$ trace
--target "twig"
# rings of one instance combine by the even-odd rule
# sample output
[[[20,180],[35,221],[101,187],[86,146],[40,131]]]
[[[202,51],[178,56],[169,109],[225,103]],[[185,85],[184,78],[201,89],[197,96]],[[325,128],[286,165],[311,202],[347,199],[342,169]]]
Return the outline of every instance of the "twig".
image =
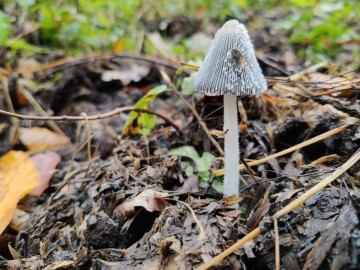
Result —
[[[294,74],[295,75],[291,75],[289,79],[292,80],[297,80],[301,78],[301,76],[314,72],[319,69],[325,67],[329,65],[329,63],[327,62],[322,62],[308,68],[308,69],[302,71]]]
[[[200,125],[211,142],[217,150],[222,156],[224,155],[224,151],[218,143],[211,134],[205,123],[202,119],[198,113],[185,98],[181,95],[173,84],[171,80],[168,75],[164,72],[160,71],[161,74],[163,79],[168,85],[172,91],[177,97],[183,101],[186,106],[190,109],[195,117],[198,121]]]
[[[273,154],[261,159],[253,161],[247,163],[249,167],[261,164],[266,162],[272,159],[274,159],[287,154],[295,151],[299,149],[310,145],[325,139],[336,134],[341,132],[345,130],[349,127],[349,124],[345,124],[347,125],[344,125],[324,133],[310,139],[294,146],[274,154]],[[213,170],[212,173],[216,176],[220,176],[224,175],[224,169]],[[242,164],[239,165],[239,170],[242,170],[246,167]]]
[[[182,133],[180,129],[172,120],[161,114],[155,111],[148,109],[131,107],[125,107],[117,108],[109,112],[101,114],[91,115],[86,118],[90,121],[97,120],[106,118],[122,113],[131,111],[142,112],[152,114],[157,116],[161,118],[170,125],[174,127],[178,133]],[[66,116],[68,115],[58,116],[47,117],[41,116],[31,116],[23,115],[5,111],[0,109],[0,115],[4,115],[16,118],[22,120],[38,120],[69,121],[83,121],[85,118],[82,116]]]
[[[77,153],[80,152],[83,146],[79,145],[79,140],[80,136],[81,128],[83,124],[83,122],[78,122],[77,124],[76,131],[75,142],[75,146],[76,146],[72,154],[72,157],[70,162],[68,166],[67,173],[66,171],[65,177],[70,174],[71,170],[71,169],[73,166]]]
[[[273,218],[274,227],[275,239],[275,268],[276,270],[280,270],[280,250],[279,239],[279,235],[278,222],[276,218]]]
[[[31,93],[21,86],[20,85],[18,90],[26,99],[34,108],[40,115],[47,117],[49,117],[48,113],[44,110],[32,95]],[[60,134],[65,135],[65,134],[57,124],[53,121],[49,121],[49,126],[55,131]]]
[[[285,207],[273,215],[273,219],[274,218],[280,219],[283,216],[287,214],[303,204],[306,201],[324,188],[336,179],[346,171],[357,162],[360,158],[360,149],[358,149],[348,161],[338,168],[330,175],[317,184],[312,188],[290,203]]]
[[[278,65],[273,63],[274,62],[276,61],[269,57],[268,56],[268,60],[264,55],[258,54],[256,56],[258,61],[263,63],[268,66],[272,67],[272,68],[277,70],[283,74],[288,76],[289,75],[290,75],[288,71],[284,68]]]
[[[191,209],[190,205],[184,202],[174,199],[167,198],[166,200],[171,200],[179,203],[182,204],[186,207],[187,207],[189,211],[190,211],[195,222],[199,228],[199,235],[198,239],[201,240],[202,240],[206,239],[206,235],[202,225],[201,224],[192,208]]]
[[[167,61],[159,60],[159,59],[141,54],[134,54],[124,53],[115,55],[111,52],[105,52],[103,53],[95,53],[83,56],[76,57],[72,58],[65,58],[58,60],[45,64],[39,66],[29,67],[24,67],[16,69],[15,71],[17,74],[28,73],[32,73],[47,70],[53,68],[58,68],[57,71],[70,67],[95,61],[97,60],[110,58],[110,61],[114,62],[114,59],[119,58],[119,59],[126,58],[150,63],[158,65],[163,66],[170,69],[175,70],[179,69],[182,66],[178,65],[169,63]]]
[[[116,55],[113,55],[112,59],[113,58],[127,58],[136,60],[150,63],[165,67],[173,70],[177,70],[182,67],[181,66],[181,65],[172,64],[166,61],[161,60],[153,57],[142,54],[137,55],[133,54],[124,53]]]
[[[16,74],[28,73],[32,73],[41,71],[57,67],[64,67],[74,66],[85,63],[91,62],[98,59],[103,59],[108,57],[112,55],[112,53],[106,52],[104,53],[94,53],[89,55],[81,56],[70,58],[65,58],[58,60],[45,64],[39,66],[27,67],[22,67],[15,70]]]
[[[91,159],[92,161],[91,146],[91,129],[87,114],[84,112],[82,112],[81,115],[82,116],[84,117],[84,125],[86,132],[86,141],[87,147],[88,161],[88,165],[87,169],[85,173],[85,176],[87,176],[89,171],[90,171],[92,164]]]
[[[6,104],[7,104],[8,110],[9,110],[14,113],[15,111],[10,95],[9,90],[8,78],[8,74],[2,74],[0,73],[1,82],[2,86],[2,91],[4,95]],[[12,125],[16,128],[10,129],[9,139],[10,143],[10,145],[14,145],[15,144],[18,137],[18,134],[20,125],[20,121],[16,119],[11,119],[11,121]]]
[[[261,234],[262,230],[258,227],[252,231],[233,245],[220,254],[213,258],[209,261],[196,269],[197,270],[204,270],[208,269],[214,265],[218,263],[241,247],[246,243]]]
[[[279,211],[272,216],[272,219],[279,219],[285,215],[293,211],[300,206],[307,200],[313,196],[320,191],[329,184],[336,179],[350,168],[357,162],[360,160],[360,149],[358,149],[348,161],[338,168],[331,174],[325,178],[317,184],[312,188]],[[243,246],[244,244],[258,236],[263,232],[260,226],[252,231],[233,245],[220,254],[216,256],[206,263],[195,269],[198,270],[204,270],[208,269],[219,262],[232,253]]]

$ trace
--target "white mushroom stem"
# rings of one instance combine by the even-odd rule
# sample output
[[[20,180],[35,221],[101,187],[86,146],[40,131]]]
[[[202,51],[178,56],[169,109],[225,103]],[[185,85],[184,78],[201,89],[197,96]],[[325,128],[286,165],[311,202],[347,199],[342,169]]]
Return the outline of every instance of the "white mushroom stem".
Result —
[[[224,189],[224,194],[229,195],[238,194],[239,190],[239,181],[240,175],[238,167],[240,154],[239,149],[239,139],[238,141],[239,133],[237,111],[237,96],[230,94],[224,94],[224,128],[225,134],[224,138],[225,148],[225,166]]]

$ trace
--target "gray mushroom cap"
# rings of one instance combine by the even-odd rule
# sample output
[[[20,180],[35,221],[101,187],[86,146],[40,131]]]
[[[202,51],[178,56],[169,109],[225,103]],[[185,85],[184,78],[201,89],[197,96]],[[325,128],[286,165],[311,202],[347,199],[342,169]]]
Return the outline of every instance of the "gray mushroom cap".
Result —
[[[267,90],[267,84],[255,56],[254,49],[247,31],[244,25],[235,20],[228,20],[216,34],[208,53],[194,81],[196,91],[203,92],[209,94],[216,95],[231,94],[241,96],[258,93]]]

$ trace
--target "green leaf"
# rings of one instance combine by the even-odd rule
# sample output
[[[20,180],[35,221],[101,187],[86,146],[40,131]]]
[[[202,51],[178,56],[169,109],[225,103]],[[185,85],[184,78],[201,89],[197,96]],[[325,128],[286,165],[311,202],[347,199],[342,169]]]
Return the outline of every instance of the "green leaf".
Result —
[[[151,114],[132,111],[129,115],[129,117],[125,125],[122,133],[124,136],[134,134],[141,134],[146,135],[150,133],[155,126],[156,122],[156,116]],[[161,85],[152,89],[142,98],[136,103],[134,107],[143,109],[148,108],[149,104],[160,94],[168,90],[165,85]]]
[[[0,9],[0,46],[6,46],[7,44],[7,42],[11,32],[11,28],[9,20],[6,15],[7,14],[3,13]]]
[[[291,0],[290,2],[298,6],[299,7],[307,7],[315,5],[318,2],[315,0]]]
[[[196,73],[193,73],[189,76],[184,78],[181,85],[181,92],[185,95],[189,95],[193,94],[195,89],[194,88],[194,80],[196,76]]]
[[[211,186],[216,192],[223,193],[224,189],[223,185],[224,186],[222,179],[221,181],[220,178],[216,178],[213,182]]]
[[[209,171],[211,163],[215,156],[210,153],[206,152],[204,152],[202,156],[200,156],[193,146],[184,146],[179,148],[173,149],[167,154],[172,155],[177,155],[186,157],[192,159],[195,163],[197,168],[198,174],[200,181],[207,181],[209,178],[211,173]],[[188,168],[186,171],[188,172]]]
[[[156,116],[151,114],[145,113],[141,113],[140,116],[139,122],[138,122],[141,127],[141,134],[146,135],[150,134],[151,130],[155,127],[156,121]]]
[[[34,53],[43,53],[48,51],[49,50],[45,49],[32,45],[28,43],[23,39],[18,39],[14,40],[10,40],[8,41],[8,45],[12,50],[16,51],[20,50],[29,52]]]
[[[42,18],[39,24],[42,28],[47,30],[50,29],[55,29],[57,26],[56,18],[57,14],[55,14],[55,10],[47,6],[42,6],[41,9]]]

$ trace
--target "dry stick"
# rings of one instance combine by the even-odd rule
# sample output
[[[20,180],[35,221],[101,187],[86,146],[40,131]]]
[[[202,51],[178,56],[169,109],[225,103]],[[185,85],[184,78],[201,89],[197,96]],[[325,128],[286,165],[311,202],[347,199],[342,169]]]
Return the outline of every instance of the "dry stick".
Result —
[[[170,69],[175,70],[179,69],[182,66],[173,64],[167,62],[153,57],[140,54],[139,55],[126,53],[118,54],[114,54],[110,52],[106,52],[104,53],[96,53],[88,55],[71,58],[66,58],[54,61],[43,65],[32,67],[25,67],[16,69],[15,71],[17,74],[28,73],[32,73],[41,71],[53,68],[74,66],[101,59],[112,58],[125,58],[132,59],[137,61],[141,61],[163,66]]]
[[[72,167],[75,160],[75,158],[78,152],[80,152],[83,146],[79,145],[79,140],[80,136],[81,128],[83,124],[83,122],[78,122],[77,124],[75,140],[75,146],[76,146],[73,152],[70,164],[69,165],[66,174],[64,178],[66,179],[67,177],[68,174],[69,176]]]
[[[41,71],[61,66],[65,66],[70,65],[70,66],[80,64],[84,62],[93,61],[93,60],[105,58],[111,56],[111,53],[93,53],[93,54],[82,56],[75,57],[68,59],[70,58],[65,58],[58,60],[45,64],[39,66],[27,67],[22,67],[15,70],[16,74],[28,73],[32,73]]]
[[[85,173],[85,176],[87,176],[89,171],[90,171],[92,164],[91,159],[92,161],[91,146],[91,129],[87,114],[84,112],[82,112],[81,115],[82,116],[84,117],[84,125],[86,132],[87,139],[86,137],[87,142],[87,146],[88,162],[88,166]]]
[[[220,145],[218,143],[211,134],[205,123],[200,116],[196,110],[191,105],[178,91],[167,74],[165,72],[161,71],[160,72],[161,74],[163,79],[169,86],[172,91],[177,97],[183,101],[186,106],[190,109],[195,117],[198,121],[200,125],[211,142],[220,154],[220,155],[224,156],[224,152]]]
[[[273,218],[274,227],[275,237],[275,268],[276,270],[280,270],[280,250],[279,237],[278,222],[276,218]]]
[[[178,133],[182,133],[181,132],[180,128],[170,119],[155,111],[149,109],[137,108],[128,106],[130,107],[117,108],[112,111],[102,114],[92,115],[87,117],[87,120],[91,121],[96,120],[107,118],[118,114],[131,111],[142,112],[152,114],[157,116],[163,119],[169,124],[175,128]],[[0,115],[4,115],[12,117],[22,120],[43,120],[66,121],[83,121],[85,118],[82,116],[54,116],[50,117],[38,116],[28,116],[0,110]]]
[[[301,205],[306,201],[324,188],[336,179],[350,168],[357,162],[360,160],[360,149],[358,149],[352,156],[348,161],[338,168],[331,174],[324,179],[309,190],[283,208],[272,216],[272,219],[279,219],[285,215],[291,212]],[[220,254],[213,258],[209,261],[196,269],[197,270],[204,270],[208,269],[222,260],[231,254],[244,245],[244,244],[258,236],[262,233],[262,228],[258,227],[252,231],[233,245]]]
[[[274,154],[258,160],[252,161],[247,163],[249,167],[257,165],[264,163],[268,161],[295,151],[299,149],[310,145],[341,132],[347,129],[347,128],[351,125],[348,124],[344,125],[324,133],[310,139],[294,146]],[[214,176],[220,176],[224,175],[224,169],[213,170],[212,172]],[[242,170],[246,167],[242,164],[239,165],[239,170]]]
[[[327,62],[322,62],[317,64],[316,64],[312,66],[307,69],[294,74],[289,77],[290,80],[297,80],[303,76],[303,75],[311,73],[321,68],[328,66],[330,64]]]
[[[204,270],[208,269],[222,260],[234,252],[239,248],[241,247],[249,241],[261,234],[262,230],[258,227],[252,231],[233,245],[220,254],[213,258],[211,260],[197,268],[194,270]]]
[[[9,90],[8,79],[4,75],[0,76],[2,84],[2,88],[5,99],[6,104],[8,108],[11,112],[15,112],[15,111],[10,95]],[[4,78],[1,78],[2,77]]]
[[[5,101],[9,110],[14,113],[15,111],[10,95],[9,91],[8,78],[8,77],[3,74],[0,74],[1,81],[2,85],[2,88],[5,99]],[[16,119],[11,119],[11,121],[12,125],[16,128],[10,129],[9,140],[11,145],[14,145],[16,142],[18,135],[20,125],[20,121]]]
[[[182,204],[187,207],[189,211],[190,211],[195,222],[199,228],[199,235],[198,239],[201,240],[207,239],[206,238],[205,229],[204,231],[203,227],[200,222],[196,216],[195,212],[194,211],[190,206],[190,205],[182,201],[181,201],[174,199],[166,198],[166,200],[171,200],[179,203]]]
[[[34,108],[40,115],[47,117],[49,117],[48,113],[43,109],[35,99],[31,93],[21,86],[20,85],[18,90],[26,99]],[[62,135],[66,135],[65,134],[57,124],[53,121],[49,121],[49,125],[53,130]]]
[[[167,61],[162,60],[157,58],[141,54],[138,55],[126,53],[122,53],[122,54],[113,55],[113,58],[126,58],[139,61],[146,62],[157,65],[162,66],[173,70],[177,70],[182,67],[181,66],[176,64],[172,64]]]
[[[337,169],[330,175],[324,179],[322,180],[312,188],[296,199],[290,203],[285,207],[273,215],[273,218],[279,219],[283,216],[287,214],[303,204],[304,202],[313,196],[328,185],[329,184],[336,179],[346,171],[360,159],[360,149],[358,149],[349,160]]]

